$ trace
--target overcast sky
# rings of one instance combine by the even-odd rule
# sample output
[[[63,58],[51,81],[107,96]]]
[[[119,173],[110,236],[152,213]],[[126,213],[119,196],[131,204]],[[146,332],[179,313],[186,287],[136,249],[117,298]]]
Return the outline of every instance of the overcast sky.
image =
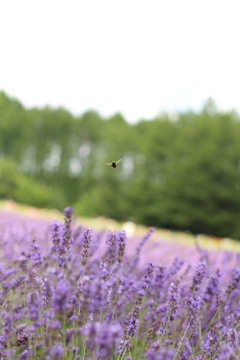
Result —
[[[96,110],[103,116],[109,116],[118,111],[129,121],[135,121],[141,118],[152,118],[163,110],[171,112],[188,109],[198,110],[209,96],[215,99],[220,109],[234,108],[240,110],[240,39],[239,0],[106,0],[0,0],[0,89],[17,98],[27,107],[50,105],[55,107],[63,106],[77,115],[91,108]]]

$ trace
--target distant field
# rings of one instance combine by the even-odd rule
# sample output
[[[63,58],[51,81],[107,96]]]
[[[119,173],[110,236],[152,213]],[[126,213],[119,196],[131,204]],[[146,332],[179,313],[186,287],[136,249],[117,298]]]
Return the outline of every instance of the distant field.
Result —
[[[126,230],[128,237],[143,236],[149,229],[147,226],[137,225],[130,222],[125,223],[121,223],[109,218],[102,216],[93,218],[81,217],[76,218],[76,222],[80,223],[89,228],[99,230]],[[39,219],[44,219],[48,221],[56,220],[62,220],[62,213],[56,210],[42,209],[15,203],[12,201],[0,201],[0,211],[10,213],[21,214],[23,217]],[[195,246],[194,236],[189,232],[176,232],[165,229],[161,229],[155,228],[154,234],[151,238],[155,241],[160,241],[174,244],[176,243],[182,246],[186,245],[191,247]],[[199,244],[203,248],[215,250],[223,250],[240,251],[240,241],[235,240],[228,238],[221,238],[213,236],[208,236],[201,234],[196,237]]]

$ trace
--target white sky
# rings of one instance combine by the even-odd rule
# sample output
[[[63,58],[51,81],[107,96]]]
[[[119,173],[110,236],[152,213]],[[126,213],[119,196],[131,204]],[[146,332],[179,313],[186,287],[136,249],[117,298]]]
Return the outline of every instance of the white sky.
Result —
[[[239,0],[75,0],[0,0],[0,89],[17,98],[27,107],[48,105],[55,106],[63,106],[76,115],[93,108],[104,116],[109,116],[119,110],[128,121],[135,121],[141,118],[151,118],[164,110],[171,112],[191,108],[197,111],[209,95],[215,99],[220,109],[240,108],[240,4]]]

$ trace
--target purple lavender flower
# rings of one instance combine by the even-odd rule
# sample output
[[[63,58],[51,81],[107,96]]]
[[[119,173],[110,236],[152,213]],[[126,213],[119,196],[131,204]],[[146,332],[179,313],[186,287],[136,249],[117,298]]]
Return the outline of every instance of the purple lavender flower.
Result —
[[[104,359],[108,358],[111,354],[117,347],[120,343],[122,334],[122,328],[119,323],[109,324],[97,322],[91,322],[86,325],[84,329],[84,333],[87,338],[85,344],[88,349],[92,349],[95,353],[98,359]]]
[[[219,292],[221,273],[219,269],[217,269],[216,274],[211,276],[203,296],[203,300],[206,302],[210,302],[213,296],[216,296]]]
[[[62,326],[59,320],[52,320],[49,325],[49,328],[53,330],[59,330],[63,327]]]
[[[92,231],[90,230],[86,230],[84,231],[83,246],[82,261],[82,265],[85,266],[87,262],[89,255],[89,247],[92,240]]]
[[[108,248],[107,246],[106,260],[109,265],[113,265],[116,260],[117,254],[117,247],[118,239],[117,234],[116,232],[112,233],[110,230],[107,235],[106,244],[107,242]]]
[[[60,244],[60,228],[61,224],[60,221],[56,220],[52,222],[50,226],[50,230],[52,237],[52,241],[54,245],[52,249],[53,252],[57,251],[58,248]]]
[[[238,358],[234,357],[233,358],[234,354],[233,349],[227,344],[225,344],[224,348],[221,349],[218,353],[217,360],[238,360]],[[200,357],[195,359],[195,358],[192,360],[205,360],[205,357],[202,356],[200,359]]]
[[[126,233],[117,231],[109,232],[107,238],[107,252],[104,253],[98,237],[94,236],[92,244],[92,232],[87,230],[79,236],[78,232],[72,230],[72,208],[66,208],[64,224],[57,222],[51,225],[53,248],[43,258],[40,248],[40,243],[44,254],[48,249],[47,238],[42,223],[37,229],[17,230],[16,221],[7,230],[2,222],[2,212],[0,218],[1,242],[0,283],[0,306],[4,309],[0,313],[0,359],[26,359],[40,356],[48,360],[66,357],[104,360],[111,359],[180,360],[227,360],[239,358],[240,305],[239,301],[240,279],[240,267],[233,268],[240,257],[235,258],[235,253],[209,250],[207,256],[200,250],[200,259],[207,259],[198,263],[192,281],[188,271],[196,260],[193,250],[189,247],[181,253],[186,259],[192,257],[182,270],[183,261],[178,258],[168,265],[176,248],[163,249],[167,244],[162,245],[162,254],[165,265],[156,266],[150,261],[145,269],[133,267],[138,261],[124,261],[127,252],[126,243]],[[145,242],[151,231],[141,241],[135,253],[138,257]],[[32,233],[37,233],[39,243],[32,242]],[[83,268],[91,258],[91,265]],[[150,251],[155,251],[156,242]],[[206,269],[208,263],[208,273],[205,277]],[[225,259],[230,260],[222,266]],[[31,246],[31,253],[26,252]],[[120,268],[124,262],[124,266],[120,272]],[[146,253],[146,258],[152,253]],[[67,266],[67,272],[62,268]]]
[[[69,223],[70,221],[71,223],[73,212],[73,208],[71,207],[67,207],[65,208],[64,209],[64,213],[65,217]]]
[[[3,274],[2,279],[2,280],[6,280],[12,276],[16,273],[16,269],[14,268],[8,268],[10,269],[6,269]]]
[[[145,342],[145,349],[147,350],[149,348],[152,338],[154,334],[154,327],[152,327],[148,329],[147,336]]]
[[[119,345],[122,335],[122,328],[120,324],[118,323],[111,324],[107,324],[103,323],[97,339],[97,343],[99,347],[99,354],[103,360],[110,356]]]
[[[179,285],[178,281],[175,282],[170,284],[167,295],[167,305],[169,321],[172,322],[174,321],[177,315],[180,305],[180,294]]]
[[[200,261],[205,262],[208,264],[209,262],[209,254],[207,250],[206,249],[202,249],[197,239],[197,236],[194,236],[195,240],[195,245],[196,249],[199,253],[201,255],[200,257]]]
[[[234,328],[230,328],[227,333],[228,342],[230,346],[230,347],[235,348],[237,347],[238,343],[238,333],[236,329]]]
[[[137,332],[142,303],[145,292],[142,288],[138,293],[136,298],[135,305],[132,311],[131,316],[124,331],[124,338],[122,342],[120,349],[119,347],[120,354],[124,354],[127,349],[130,345],[130,341],[131,337],[135,336]]]
[[[23,323],[16,326],[16,333],[17,335],[21,335],[26,327],[26,325],[27,324]]]
[[[66,229],[65,225],[60,225],[58,229],[59,243],[58,247],[57,245],[58,259],[58,263],[59,267],[63,268],[67,268],[68,259],[69,255],[69,247],[65,240],[65,237]]]
[[[16,288],[21,288],[25,281],[25,276],[21,276],[17,278],[11,280],[9,284],[11,285],[9,286],[13,289],[12,290],[18,289]]]
[[[0,306],[3,306],[4,302],[3,292],[1,290],[0,292]]]
[[[12,315],[13,321],[19,320],[23,320],[24,318],[26,309],[22,303],[18,303],[20,304],[16,304],[12,310]]]
[[[29,259],[23,251],[22,254],[18,257],[17,261],[19,262],[19,266],[22,271],[25,272],[27,271],[27,264]]]
[[[173,263],[168,272],[167,278],[168,277],[169,278],[170,276],[174,276],[181,268],[183,266],[184,262],[183,260],[178,258],[179,257],[176,257],[173,262]]]
[[[27,350],[25,350],[19,355],[18,359],[21,360],[25,360],[29,359],[31,355],[30,351],[26,349]]]
[[[199,315],[201,307],[202,301],[202,299],[194,293],[190,293],[187,298],[186,301],[187,310],[188,316],[188,323],[191,328],[195,323],[199,321]]]
[[[212,359],[215,354],[216,356],[216,353],[218,350],[220,346],[219,338],[216,330],[214,326],[212,328],[211,326],[209,333],[208,331],[204,339],[203,346],[204,350],[204,354],[210,359]]]
[[[145,294],[145,290],[142,289],[138,291],[135,303],[137,304],[135,305],[141,305],[143,300],[143,296],[144,297],[146,293]]]
[[[170,348],[165,348],[167,347],[161,348],[159,352],[156,352],[156,350],[153,346],[153,348],[149,349],[146,355],[146,360],[173,360],[174,358],[174,353],[172,349]]]
[[[2,282],[4,278],[4,266],[2,262],[0,262],[0,282]]]
[[[89,305],[89,312],[91,313],[95,313],[99,311],[103,311],[106,301],[107,283],[103,280],[96,280],[91,283],[86,284],[85,289],[85,297],[87,294]]]
[[[138,246],[137,247],[137,253],[141,253],[140,252],[143,246],[152,234],[154,231],[155,230],[154,227],[151,227],[150,229],[144,236],[141,240]]]
[[[51,348],[50,353],[54,360],[60,360],[62,358],[63,354],[64,350],[63,352],[63,347],[61,343],[59,343],[55,345]]]
[[[156,360],[173,360],[174,356],[174,354],[173,349],[169,348],[165,348],[167,347],[160,349],[159,353]]]
[[[119,356],[124,356],[124,355],[127,351],[131,351],[132,350],[132,346],[130,340],[126,339],[128,340],[122,340],[119,347],[118,348],[118,352]]]
[[[45,309],[49,304],[51,304],[52,299],[52,295],[53,291],[48,279],[49,278],[43,278],[42,281],[42,304]]]
[[[199,262],[196,268],[195,274],[193,278],[192,284],[190,288],[193,291],[197,291],[200,287],[200,285],[205,275],[206,271],[206,263],[204,262]]]
[[[37,271],[33,268],[28,272],[28,282],[34,285],[34,288],[40,291],[41,287],[41,280]]]
[[[77,285],[73,295],[70,297],[69,302],[69,303],[73,309],[73,310],[77,311],[79,304],[79,298],[82,293],[83,295],[84,285],[84,280],[81,278],[79,278],[76,285]]]
[[[28,335],[27,333],[22,331],[18,337],[16,338],[16,342],[17,346],[23,346],[27,347],[28,345]]]
[[[6,334],[2,333],[4,334],[0,335],[0,349],[3,348],[7,347],[6,346]]]
[[[69,247],[73,241],[71,225],[72,221],[73,208],[69,207],[66,207],[64,210],[64,214],[65,216],[64,221],[65,229],[63,237],[63,246],[69,249]]]
[[[240,267],[236,267],[238,268],[234,268],[232,272],[232,277],[230,285],[227,287],[226,291],[226,295],[228,295],[228,296],[233,293],[235,289],[239,287],[240,281]],[[223,305],[222,303],[221,305]]]
[[[236,267],[233,271],[232,276],[232,280],[231,289],[232,291],[236,289],[238,286],[240,282],[240,267]]]
[[[157,266],[155,276],[154,283],[154,287],[157,288],[163,288],[164,283],[166,279],[167,271],[166,272],[166,267],[162,265],[158,265],[160,266]]]
[[[126,232],[127,231],[123,230],[118,233],[118,261],[119,265],[123,262],[123,258],[125,254],[125,250],[127,237]]]
[[[180,354],[180,359],[183,360],[187,360],[189,359],[191,354],[192,354],[192,349],[190,345],[188,340],[185,340],[183,344],[182,343],[182,348]]]
[[[70,287],[71,289],[69,282],[66,280],[60,280],[57,285],[54,292],[53,299],[53,310],[56,311],[62,311],[67,309],[68,307],[68,300],[70,296]]]
[[[5,321],[4,322],[4,326],[6,334],[10,334],[13,330],[12,319],[11,315],[5,310],[2,310],[0,314],[2,315]]]
[[[155,265],[152,261],[149,261],[146,266],[146,272],[142,283],[142,287],[144,290],[148,289],[152,281]]]
[[[105,313],[108,309],[111,301],[112,291],[113,291],[111,287],[109,286],[107,290],[106,291],[105,301],[103,305],[103,310]]]
[[[27,305],[28,309],[29,317],[31,320],[37,320],[39,319],[40,305],[40,297],[38,292],[36,291],[32,292],[30,292],[27,297]]]
[[[41,253],[40,249],[40,245],[37,243],[35,239],[34,238],[31,246],[31,256],[33,261],[33,265],[37,267],[39,267],[42,263],[43,262]]]
[[[236,255],[236,260],[237,266],[240,266],[240,251],[238,251]]]
[[[16,349],[9,349],[4,351],[2,351],[4,352],[0,351],[0,359],[3,360],[12,359],[14,355],[14,359],[16,356]]]

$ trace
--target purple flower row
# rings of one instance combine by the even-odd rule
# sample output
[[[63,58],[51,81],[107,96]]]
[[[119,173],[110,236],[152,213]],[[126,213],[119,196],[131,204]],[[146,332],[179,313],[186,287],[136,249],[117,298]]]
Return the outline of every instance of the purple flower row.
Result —
[[[152,360],[204,360],[208,359],[229,360],[240,357],[240,346],[238,336],[240,328],[240,256],[236,253],[218,253],[225,263],[223,267],[212,260],[215,254],[197,247],[189,262],[178,257],[162,256],[167,253],[167,242],[155,251],[155,261],[148,260],[143,267],[140,258],[146,258],[150,248],[159,243],[158,239],[149,239],[154,232],[153,228],[141,239],[128,239],[125,231],[96,232],[74,223],[72,208],[66,208],[64,222],[57,221],[51,222],[47,234],[41,222],[30,228],[22,229],[22,223],[17,220],[0,223],[1,234],[0,291],[0,359],[78,359],[121,360],[125,359]],[[128,249],[133,242],[136,250],[129,255]]]

